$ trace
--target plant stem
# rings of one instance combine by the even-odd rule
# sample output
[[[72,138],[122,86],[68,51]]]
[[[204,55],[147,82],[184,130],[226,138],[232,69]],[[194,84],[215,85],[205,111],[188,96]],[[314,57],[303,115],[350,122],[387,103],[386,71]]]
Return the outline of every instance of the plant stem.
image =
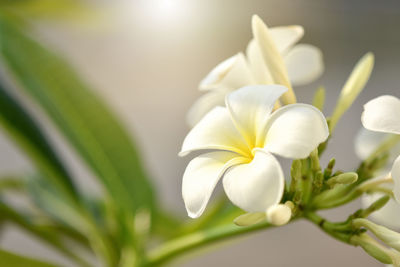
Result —
[[[266,222],[247,227],[240,227],[232,224],[230,225],[212,228],[194,233],[172,240],[149,252],[148,257],[147,266],[156,266],[166,262],[181,254],[201,247],[208,244],[217,242],[256,231],[267,229],[274,226]]]
[[[314,212],[308,212],[304,214],[305,218],[312,222],[325,232],[334,238],[345,243],[350,244],[350,239],[352,235],[348,233],[343,233],[348,230],[351,229],[349,224],[345,223],[333,223],[328,221],[320,216]]]

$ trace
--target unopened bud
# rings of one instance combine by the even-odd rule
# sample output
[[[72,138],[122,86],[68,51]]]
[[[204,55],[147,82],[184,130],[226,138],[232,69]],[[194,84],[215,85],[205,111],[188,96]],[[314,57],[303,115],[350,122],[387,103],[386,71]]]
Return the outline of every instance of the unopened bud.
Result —
[[[326,181],[327,184],[331,187],[333,187],[338,184],[351,184],[357,181],[358,177],[358,174],[354,172],[347,172],[333,177]]]
[[[329,162],[327,166],[324,171],[324,178],[327,179],[330,177],[331,177],[336,160],[334,159],[336,158],[332,158]]]
[[[379,225],[376,224],[366,219],[360,218],[358,219],[354,219],[352,223],[353,223],[353,227],[357,228],[361,228],[362,227],[367,229],[370,231],[379,239],[384,243],[389,246],[397,250],[398,251],[400,251],[400,233],[398,233],[383,226]]]
[[[279,226],[286,224],[290,221],[292,213],[292,212],[291,208],[287,205],[282,204],[278,204],[271,207],[266,211],[266,217],[268,222],[274,225]]]
[[[374,55],[370,52],[362,57],[356,65],[353,70],[345,84],[341,92],[332,116],[330,123],[330,129],[332,133],[338,121],[341,117],[353,103],[365,86],[369,78],[373,68],[374,62]]]
[[[362,234],[360,235],[355,235],[351,238],[350,242],[354,245],[357,245],[362,247],[368,254],[384,264],[391,264],[396,262],[397,260],[397,254],[392,251],[391,251],[380,244],[375,240],[368,235],[366,234]]]
[[[256,212],[254,213],[248,213],[241,215],[234,219],[234,223],[239,226],[250,226],[261,222],[266,220],[266,213],[264,212]]]

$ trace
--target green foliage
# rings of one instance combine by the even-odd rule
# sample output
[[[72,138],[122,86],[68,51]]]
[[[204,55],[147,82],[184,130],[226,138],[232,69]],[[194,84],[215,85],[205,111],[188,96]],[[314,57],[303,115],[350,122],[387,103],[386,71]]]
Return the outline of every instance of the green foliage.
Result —
[[[60,190],[60,192],[64,192],[72,197],[77,198],[77,192],[66,170],[60,161],[58,157],[47,140],[43,132],[34,120],[30,117],[25,109],[0,85],[0,107],[1,111],[0,116],[0,121],[5,130],[9,133],[20,146],[31,158],[35,163],[35,164]]]
[[[29,266],[30,267],[55,267],[56,265],[33,259],[23,256],[18,255],[7,251],[1,250],[0,251],[0,259],[2,266],[23,267]]]
[[[3,17],[0,22],[0,49],[5,62],[22,87],[44,110],[58,127],[70,143],[97,175],[114,201],[127,212],[134,213],[138,207],[145,207],[153,211],[154,203],[154,195],[134,145],[125,130],[99,98],[92,93],[86,84],[81,81],[71,67],[57,56],[44,48],[25,34],[7,19]]]

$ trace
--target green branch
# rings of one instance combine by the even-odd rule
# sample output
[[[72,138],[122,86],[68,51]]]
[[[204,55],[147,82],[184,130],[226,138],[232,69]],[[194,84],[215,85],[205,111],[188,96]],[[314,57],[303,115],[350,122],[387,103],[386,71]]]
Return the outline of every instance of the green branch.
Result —
[[[178,238],[167,242],[149,253],[148,256],[147,266],[157,266],[170,260],[186,252],[202,247],[202,246],[221,241],[253,232],[267,229],[274,226],[266,222],[265,222],[248,227],[240,227],[233,224],[226,226],[217,227],[201,231]]]

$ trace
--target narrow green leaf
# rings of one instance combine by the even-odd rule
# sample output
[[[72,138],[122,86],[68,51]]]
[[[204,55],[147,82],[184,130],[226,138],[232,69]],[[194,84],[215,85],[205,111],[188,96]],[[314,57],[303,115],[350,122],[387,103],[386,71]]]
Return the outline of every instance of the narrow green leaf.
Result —
[[[81,26],[90,23],[94,20],[99,19],[101,14],[98,10],[95,10],[95,6],[90,6],[86,1],[76,0],[56,0],[58,1],[50,0],[0,0],[0,8],[19,16],[31,19],[49,19],[58,21],[62,20],[80,24]]]
[[[33,217],[26,214],[22,214],[18,211],[8,206],[4,203],[0,201],[0,219],[4,221],[12,223],[21,228],[27,231],[42,241],[47,243],[51,245],[51,247],[57,250],[76,262],[80,263],[81,266],[88,266],[88,264],[69,249],[67,245],[64,243],[65,239],[56,232],[50,227],[46,226],[38,225],[33,221]],[[0,263],[2,263],[1,259]]]
[[[18,255],[4,250],[0,250],[0,261],[2,266],[17,267],[28,267],[26,266],[33,267],[56,267],[56,265],[39,260],[30,258],[25,256]]]
[[[37,167],[47,178],[52,180],[52,182],[59,190],[76,199],[77,199],[77,192],[66,170],[48,142],[43,132],[34,120],[28,113],[0,84],[0,123],[9,135],[29,157]]]
[[[2,193],[5,191],[14,191],[16,192],[23,191],[23,190],[25,186],[24,181],[20,178],[8,176],[6,176],[0,178],[0,193]]]
[[[44,212],[50,217],[61,223],[69,226],[73,228],[82,233],[88,233],[86,222],[86,218],[72,205],[64,198],[58,194],[57,190],[49,183],[39,175],[28,177],[26,183],[26,187],[29,194],[35,204],[40,210]]]
[[[140,158],[129,136],[121,125],[100,99],[89,90],[86,84],[82,82],[73,69],[61,58],[50,52],[28,36],[19,28],[3,16],[0,22],[0,48],[5,62],[18,81],[22,84],[22,88],[43,108],[65,136],[102,181],[112,197],[117,202],[119,207],[126,211],[133,212],[139,208],[153,208],[154,200],[152,189],[141,163]]]

